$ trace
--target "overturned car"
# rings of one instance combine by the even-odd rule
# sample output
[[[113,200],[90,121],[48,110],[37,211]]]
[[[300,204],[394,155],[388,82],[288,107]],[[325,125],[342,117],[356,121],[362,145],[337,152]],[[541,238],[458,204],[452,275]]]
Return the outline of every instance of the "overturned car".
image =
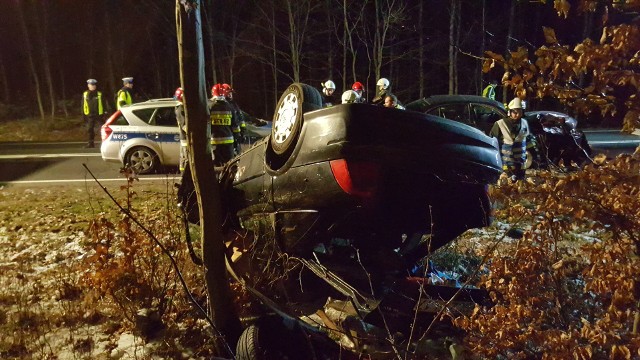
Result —
[[[264,312],[295,320],[306,331],[325,332],[343,347],[379,359],[395,352],[391,348],[398,345],[375,336],[381,330],[402,334],[408,330],[406,320],[424,290],[424,278],[409,275],[409,270],[421,259],[454,239],[468,229],[488,226],[491,222],[491,206],[487,192],[488,184],[495,182],[501,173],[501,162],[496,141],[473,127],[425,114],[364,104],[346,104],[323,108],[320,93],[308,85],[296,83],[290,86],[280,98],[273,121],[271,134],[226,164],[220,178],[226,215],[225,228],[233,235],[228,243],[228,268],[266,307]],[[258,322],[246,329],[238,345],[238,352],[245,354],[265,345],[257,343]],[[434,286],[426,291],[427,295],[442,298],[453,294]],[[461,296],[474,297],[474,290],[465,290]],[[329,316],[328,307],[333,309],[334,316]]]

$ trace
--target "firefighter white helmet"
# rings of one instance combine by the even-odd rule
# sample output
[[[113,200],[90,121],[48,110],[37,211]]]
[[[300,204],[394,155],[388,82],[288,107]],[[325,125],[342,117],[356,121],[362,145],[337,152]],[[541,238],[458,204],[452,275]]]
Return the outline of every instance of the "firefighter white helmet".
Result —
[[[336,87],[335,83],[331,80],[328,80],[323,83],[322,82],[322,87],[327,89],[331,89],[335,90],[336,88]]]
[[[510,110],[515,109],[523,109],[522,102],[522,101],[519,97],[515,97],[508,105],[508,109]]]
[[[390,84],[389,80],[385,78],[380,78],[377,82],[376,86],[377,85],[380,89],[380,87],[385,90],[388,89],[388,88]]]
[[[342,95],[342,104],[354,103],[357,99],[358,98],[358,94],[355,91],[351,90],[346,90]]]

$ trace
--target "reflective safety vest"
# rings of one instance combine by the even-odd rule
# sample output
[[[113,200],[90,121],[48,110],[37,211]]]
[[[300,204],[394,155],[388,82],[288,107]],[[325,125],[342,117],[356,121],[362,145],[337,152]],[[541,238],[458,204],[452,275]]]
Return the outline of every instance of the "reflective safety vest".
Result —
[[[89,101],[89,95],[90,91],[86,90],[83,94],[83,113],[84,115],[88,115],[90,114]],[[104,109],[102,99],[102,93],[99,91],[97,91],[98,113],[98,115],[103,115],[104,113]]]
[[[502,119],[496,122],[501,132],[502,136],[501,155],[503,164],[503,168],[507,169],[512,167],[516,164],[523,164],[526,160],[526,141],[529,134],[529,130],[527,121],[523,119],[520,120],[520,132],[514,136],[510,131],[504,119]]]
[[[234,122],[233,110],[225,100],[215,100],[212,104],[210,108],[211,133],[212,135],[210,143],[211,145],[234,144],[234,133],[233,129],[237,126]]]
[[[495,100],[495,89],[496,85],[492,84],[491,84],[484,88],[484,89],[482,93],[482,96],[485,97]]]
[[[132,98],[130,93],[127,88],[126,91],[123,87],[123,89],[118,90],[116,102],[118,111],[123,105],[128,105],[132,104]]]

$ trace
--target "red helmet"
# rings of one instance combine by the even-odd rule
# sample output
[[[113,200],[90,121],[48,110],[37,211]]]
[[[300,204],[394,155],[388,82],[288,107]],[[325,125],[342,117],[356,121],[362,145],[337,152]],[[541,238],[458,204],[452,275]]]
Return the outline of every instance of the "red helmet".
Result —
[[[233,91],[232,87],[228,84],[223,82],[222,87],[225,94],[225,96],[229,97]]]
[[[175,91],[173,98],[178,101],[182,101],[183,95],[183,89],[180,87],[178,87]]]
[[[222,85],[218,83],[219,84],[216,84],[212,87],[211,92],[212,97],[223,97],[225,96],[225,92]]]
[[[355,82],[352,86],[352,90],[355,91],[364,91],[364,87],[362,83],[360,82]]]

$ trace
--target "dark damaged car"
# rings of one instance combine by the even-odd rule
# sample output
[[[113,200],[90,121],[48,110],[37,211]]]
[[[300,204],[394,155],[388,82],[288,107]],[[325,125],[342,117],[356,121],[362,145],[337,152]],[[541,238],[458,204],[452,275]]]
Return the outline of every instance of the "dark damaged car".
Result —
[[[421,258],[448,243],[468,229],[488,226],[491,222],[491,207],[486,188],[501,175],[501,163],[496,141],[474,127],[425,114],[364,104],[347,104],[323,108],[320,93],[309,85],[295,83],[288,88],[279,101],[272,125],[272,133],[229,162],[220,175],[227,218],[224,225],[230,234],[241,234],[228,243],[228,269],[272,312],[294,320],[307,331],[331,333],[337,326],[346,338],[338,342],[344,348],[382,358],[391,351],[389,342],[377,343],[374,334],[387,326],[393,331],[406,334],[406,316],[419,297],[424,278],[411,276],[409,272]],[[238,351],[244,354],[251,349],[270,345],[256,342],[255,332],[261,331],[258,322],[246,329],[238,344]],[[327,306],[340,308],[337,318],[317,317],[318,312],[327,313]],[[446,297],[446,290],[433,286],[430,290],[435,297]],[[460,296],[473,297],[472,290]],[[349,339],[357,333],[360,340]]]

